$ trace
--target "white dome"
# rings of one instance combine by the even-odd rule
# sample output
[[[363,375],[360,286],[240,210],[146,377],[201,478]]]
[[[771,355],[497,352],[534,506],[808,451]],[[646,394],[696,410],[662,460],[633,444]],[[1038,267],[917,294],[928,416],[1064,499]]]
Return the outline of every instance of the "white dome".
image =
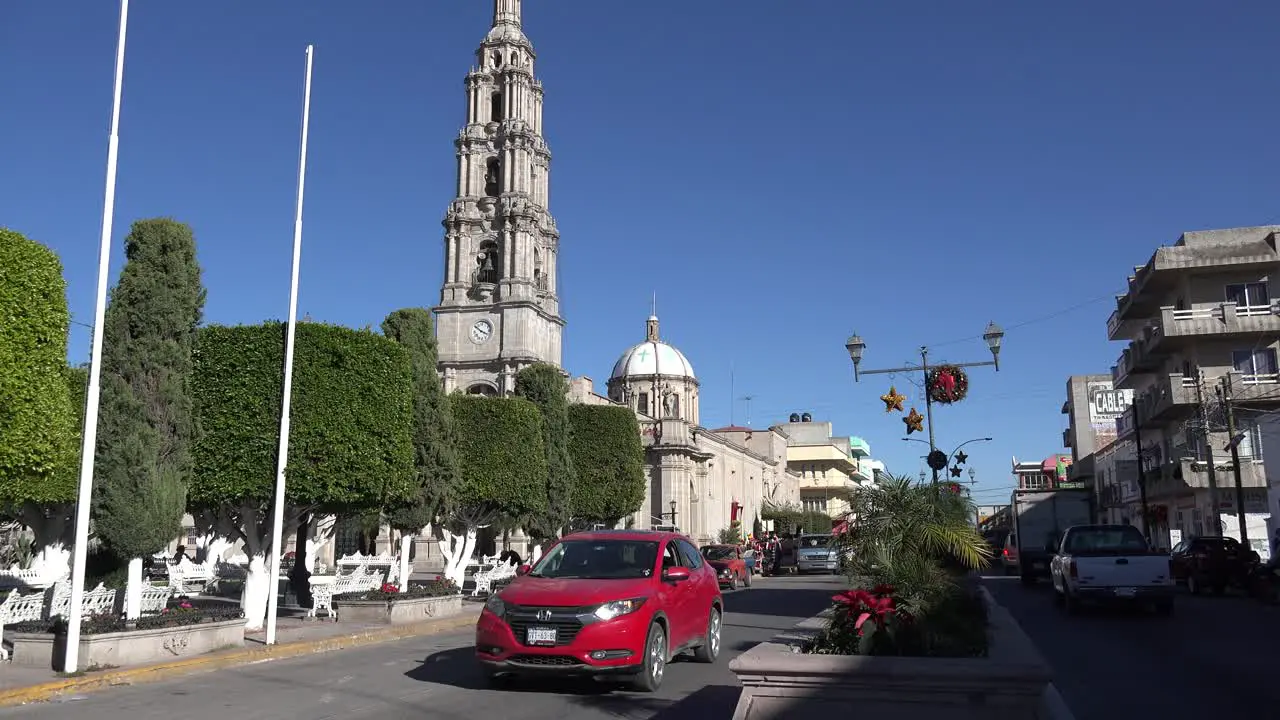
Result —
[[[625,352],[614,365],[610,380],[629,377],[658,375],[682,377],[697,380],[691,364],[679,350],[661,341],[647,341],[634,346]]]

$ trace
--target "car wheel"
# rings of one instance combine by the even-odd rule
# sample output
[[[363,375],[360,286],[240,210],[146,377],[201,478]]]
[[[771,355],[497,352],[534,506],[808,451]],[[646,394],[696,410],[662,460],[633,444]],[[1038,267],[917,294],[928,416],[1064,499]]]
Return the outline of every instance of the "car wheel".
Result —
[[[722,639],[722,614],[718,608],[712,607],[708,621],[707,629],[703,644],[696,648],[693,656],[696,661],[702,663],[714,663],[718,657],[720,652]]]
[[[736,574],[731,575],[729,583],[729,591],[736,591],[738,588],[738,579]]]
[[[660,624],[654,622],[650,627],[645,647],[644,659],[641,673],[633,679],[633,684],[636,689],[645,692],[656,692],[661,685],[665,672],[667,661],[667,639],[666,632]]]

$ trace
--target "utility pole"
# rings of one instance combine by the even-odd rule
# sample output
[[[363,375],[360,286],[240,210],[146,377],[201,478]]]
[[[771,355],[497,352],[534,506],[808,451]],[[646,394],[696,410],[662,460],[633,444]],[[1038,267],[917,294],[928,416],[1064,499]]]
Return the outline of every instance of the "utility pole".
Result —
[[[1221,384],[1218,391],[1223,403],[1226,418],[1233,469],[1236,511],[1240,535],[1239,541],[1242,546],[1248,547],[1248,539],[1242,476],[1238,446],[1241,438],[1237,437],[1230,373],[1221,377]]]
[[[1197,401],[1200,413],[1201,433],[1202,442],[1205,449],[1211,510],[1210,515],[1212,532],[1218,536],[1222,536],[1223,532],[1221,523],[1219,498],[1212,444],[1210,440],[1210,434],[1209,413],[1203,397],[1204,376],[1203,371],[1198,371],[1196,385]]]
[[[1143,534],[1151,543],[1150,511],[1148,501],[1145,472],[1143,464],[1143,454],[1141,436],[1141,428],[1138,411],[1138,403],[1134,401],[1131,405],[1133,416],[1133,420],[1136,455],[1137,459],[1138,481],[1143,520]]]

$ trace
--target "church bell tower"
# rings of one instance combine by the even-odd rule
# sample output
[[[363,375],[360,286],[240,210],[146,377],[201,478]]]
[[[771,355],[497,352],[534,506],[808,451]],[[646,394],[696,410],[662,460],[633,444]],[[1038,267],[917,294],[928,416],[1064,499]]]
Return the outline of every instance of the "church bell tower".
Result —
[[[493,24],[477,51],[477,64],[466,76],[466,123],[456,139],[456,196],[444,216],[444,276],[439,307],[434,308],[441,368],[446,392],[458,390],[474,394],[503,395],[513,392],[516,371],[540,361],[561,367],[563,325],[557,292],[558,229],[547,209],[550,153],[542,134],[543,88],[533,73],[536,54],[521,28],[522,0],[494,0]]]

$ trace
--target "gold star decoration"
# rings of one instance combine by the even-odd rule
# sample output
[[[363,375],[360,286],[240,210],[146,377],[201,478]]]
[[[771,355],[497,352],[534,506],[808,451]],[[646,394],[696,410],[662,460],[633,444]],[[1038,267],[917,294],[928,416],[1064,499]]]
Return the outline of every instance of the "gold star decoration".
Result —
[[[895,386],[891,386],[887,394],[880,396],[880,398],[886,405],[885,411],[890,412],[894,410],[903,411],[903,402],[907,399],[898,393]]]
[[[925,418],[918,413],[917,409],[913,407],[907,416],[903,417],[902,420],[905,424],[907,429],[906,431],[908,435],[914,432],[923,432],[923,423]]]

